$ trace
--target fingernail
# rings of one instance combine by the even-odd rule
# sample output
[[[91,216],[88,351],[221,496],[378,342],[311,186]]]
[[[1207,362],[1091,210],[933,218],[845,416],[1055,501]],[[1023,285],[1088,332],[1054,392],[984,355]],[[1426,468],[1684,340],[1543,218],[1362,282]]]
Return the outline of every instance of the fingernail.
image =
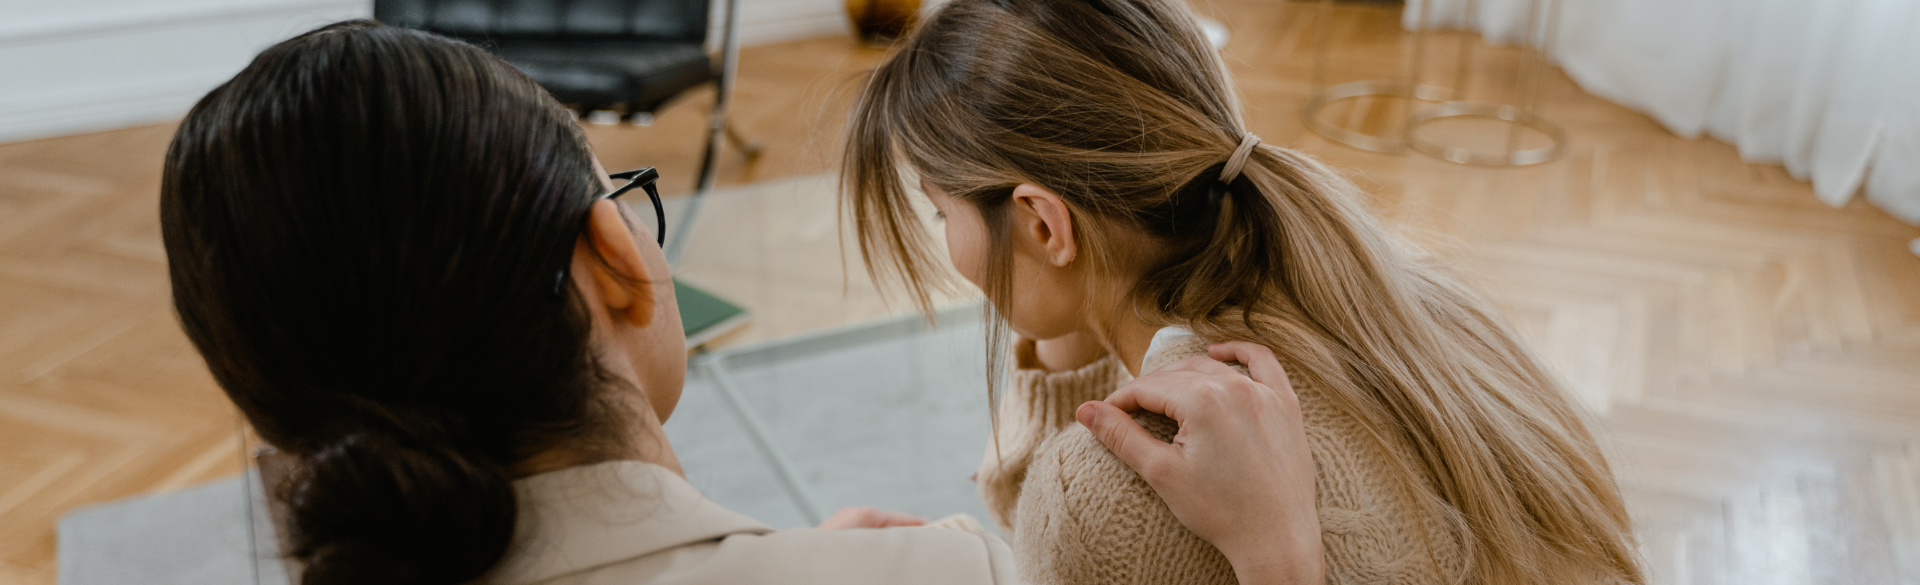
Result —
[[[1094,402],[1090,401],[1081,404],[1076,410],[1076,420],[1084,426],[1091,427],[1095,414],[1094,408],[1090,405]]]

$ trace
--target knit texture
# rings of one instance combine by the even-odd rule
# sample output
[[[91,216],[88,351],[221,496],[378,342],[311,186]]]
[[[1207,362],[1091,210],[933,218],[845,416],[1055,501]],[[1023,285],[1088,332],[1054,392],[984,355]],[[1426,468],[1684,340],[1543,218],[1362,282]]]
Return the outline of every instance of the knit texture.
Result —
[[[1131,378],[1117,359],[1110,357],[1077,370],[1053,373],[1028,369],[1017,370],[999,409],[999,453],[990,445],[977,479],[988,509],[1010,537],[1023,577],[1034,584],[1207,584],[1236,582],[1230,564],[1218,551],[1186,529],[1143,480],[1074,420],[1074,410],[1085,401],[1103,399]],[[1292,382],[1303,411],[1309,445],[1316,467],[1316,497],[1325,551],[1326,581],[1333,584],[1448,584],[1464,582],[1469,570],[1464,526],[1424,510],[1392,477],[1394,453],[1369,437],[1359,422],[1337,410],[1327,396],[1296,379]],[[1206,343],[1194,338],[1178,341],[1152,355],[1141,369],[1148,372],[1187,357],[1206,354]],[[1134,418],[1161,440],[1169,440],[1178,430],[1173,420],[1143,412]]]

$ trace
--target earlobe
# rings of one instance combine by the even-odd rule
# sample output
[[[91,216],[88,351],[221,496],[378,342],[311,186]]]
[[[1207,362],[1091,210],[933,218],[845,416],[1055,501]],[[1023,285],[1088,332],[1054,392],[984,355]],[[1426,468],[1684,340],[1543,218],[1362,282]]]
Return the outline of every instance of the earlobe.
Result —
[[[618,204],[612,201],[599,201],[590,210],[589,228],[591,245],[604,263],[595,262],[590,271],[603,303],[614,314],[623,316],[634,327],[645,327],[650,324],[654,316],[656,301],[653,289],[649,284],[652,278],[639,250],[639,245],[621,215]]]
[[[1017,208],[1032,212],[1036,221],[1034,237],[1041,245],[1049,262],[1057,267],[1064,267],[1072,263],[1077,257],[1077,235],[1073,225],[1073,217],[1068,207],[1059,196],[1041,187],[1031,184],[1019,184],[1014,190],[1012,196]]]

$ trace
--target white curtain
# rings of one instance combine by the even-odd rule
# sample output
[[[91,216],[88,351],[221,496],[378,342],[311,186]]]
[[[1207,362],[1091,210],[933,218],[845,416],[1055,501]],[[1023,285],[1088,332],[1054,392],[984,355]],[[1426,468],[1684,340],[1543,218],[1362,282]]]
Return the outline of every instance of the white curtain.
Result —
[[[1811,180],[1820,199],[1838,207],[1858,192],[1896,217],[1920,225],[1920,0],[1535,0],[1560,3],[1553,60],[1588,92],[1649,114],[1677,134],[1691,138],[1705,132],[1737,146],[1744,160],[1783,164],[1796,178]],[[1412,29],[1423,6],[1441,29],[1471,25],[1494,43],[1513,44],[1525,37],[1529,0],[1477,0],[1478,12],[1469,19],[1466,0],[1409,0],[1403,24]],[[1535,12],[1546,31],[1548,9]]]

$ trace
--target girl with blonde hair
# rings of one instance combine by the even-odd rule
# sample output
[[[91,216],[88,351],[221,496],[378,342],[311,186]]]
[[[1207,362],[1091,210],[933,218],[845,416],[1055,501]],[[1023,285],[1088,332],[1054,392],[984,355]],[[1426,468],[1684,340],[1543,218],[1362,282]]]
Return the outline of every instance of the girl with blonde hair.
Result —
[[[1340,175],[1299,152],[1266,144],[1246,130],[1224,68],[1184,7],[1170,0],[953,0],[934,13],[873,74],[852,115],[843,171],[848,212],[870,272],[895,279],[924,307],[939,283],[938,252],[911,194],[915,180],[944,221],[946,250],[956,271],[984,291],[999,317],[991,355],[1015,361],[1011,381],[999,401],[994,439],[978,476],[982,496],[1012,539],[1025,578],[1038,583],[1216,583],[1234,580],[1226,559],[1183,527],[1143,479],[1099,443],[1177,439],[1175,424],[1157,415],[1138,414],[1139,427],[1101,399],[1133,377],[1204,350],[1206,341],[1246,340],[1275,349],[1300,399],[1315,470],[1289,487],[1314,493],[1328,583],[1643,583],[1620,491],[1587,424],[1562,387],[1477,295],[1383,229],[1360,205],[1361,193]]]

